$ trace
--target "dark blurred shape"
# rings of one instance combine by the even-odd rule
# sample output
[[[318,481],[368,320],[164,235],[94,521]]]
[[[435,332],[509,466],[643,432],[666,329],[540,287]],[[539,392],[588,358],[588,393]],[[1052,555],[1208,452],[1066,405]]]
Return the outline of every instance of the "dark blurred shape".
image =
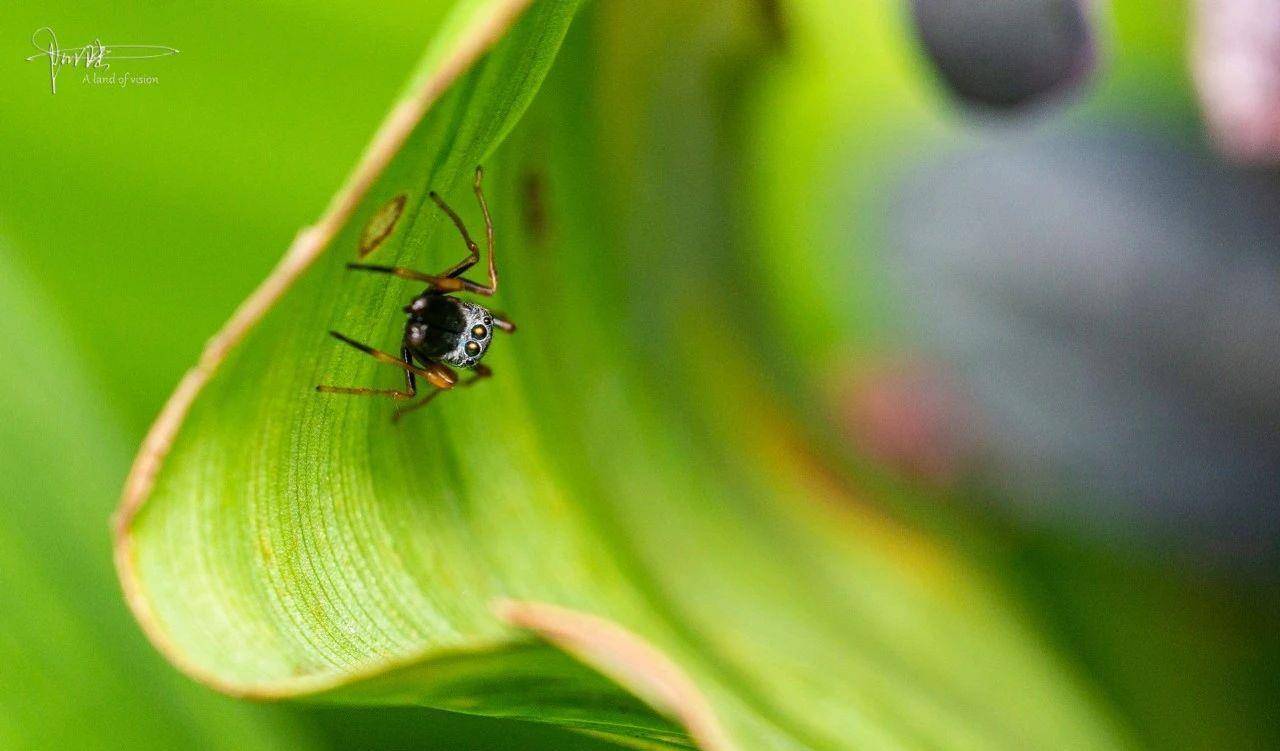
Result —
[[[1280,161],[1280,4],[1274,0],[1198,0],[1193,39],[1193,72],[1207,123],[1218,145],[1228,155],[1243,162],[1272,163]]]
[[[1082,0],[911,0],[912,13],[925,50],[950,88],[966,102],[997,108],[1012,108],[1081,82],[1095,64],[1092,24]]]
[[[781,46],[786,43],[788,35],[784,12],[782,6],[782,0],[757,0],[756,5],[759,13],[759,17],[769,41],[776,46]]]
[[[987,455],[989,476],[1031,515],[1080,522],[1233,564],[1255,565],[1275,558],[1280,532],[1280,178],[1226,167],[1208,158],[1134,136],[1085,134],[1046,136],[983,147],[920,170],[899,192],[889,230],[907,297],[918,315],[919,333],[943,359],[951,362],[984,430],[974,449]]]
[[[550,237],[549,217],[547,207],[548,180],[545,168],[538,165],[526,164],[520,177],[519,187],[521,199],[521,216],[523,228],[527,237],[537,246],[544,247],[548,244]]]

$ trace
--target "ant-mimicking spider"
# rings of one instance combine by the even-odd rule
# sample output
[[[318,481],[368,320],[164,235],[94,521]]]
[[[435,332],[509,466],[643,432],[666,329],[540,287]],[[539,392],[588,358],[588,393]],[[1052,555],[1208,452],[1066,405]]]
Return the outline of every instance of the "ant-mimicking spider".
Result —
[[[488,285],[482,285],[461,276],[480,260],[479,247],[471,238],[461,218],[433,191],[428,195],[452,221],[470,250],[466,258],[436,276],[401,267],[348,263],[348,269],[388,274],[409,280],[427,283],[427,288],[403,308],[408,317],[402,338],[400,359],[331,330],[331,336],[383,362],[401,368],[405,374],[404,390],[317,385],[317,392],[385,396],[398,400],[411,400],[418,394],[416,377],[423,377],[434,389],[419,401],[396,410],[393,421],[427,404],[437,395],[458,385],[467,386],[492,375],[491,369],[479,362],[486,354],[495,327],[511,334],[517,327],[506,318],[479,305],[455,298],[454,293],[468,292],[491,297],[497,289],[498,280],[494,257],[494,228],[481,186],[483,170],[478,166],[475,172],[474,191],[484,216],[488,257]],[[473,370],[474,376],[459,385],[456,372],[450,366]]]

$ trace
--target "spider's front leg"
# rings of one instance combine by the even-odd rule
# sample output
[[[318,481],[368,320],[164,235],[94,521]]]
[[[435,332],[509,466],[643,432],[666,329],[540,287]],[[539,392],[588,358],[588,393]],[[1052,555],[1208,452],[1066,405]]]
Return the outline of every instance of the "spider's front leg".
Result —
[[[419,367],[413,364],[411,354],[407,346],[403,346],[401,359],[352,339],[336,331],[329,331],[330,335],[381,362],[401,368],[405,373],[405,389],[378,389],[363,387],[350,387],[326,385],[316,385],[316,391],[324,393],[337,393],[358,395],[387,396],[397,400],[412,399],[417,393],[416,376],[421,376],[436,389],[450,389],[457,381],[457,376],[448,367],[434,363],[428,363],[427,367]]]
[[[460,232],[469,252],[468,256],[440,274],[430,274],[403,267],[355,263],[347,263],[348,269],[393,275],[404,279],[426,283],[431,289],[444,293],[466,291],[490,297],[497,291],[498,281],[494,251],[494,229],[490,212],[482,190],[483,169],[477,166],[475,174],[474,191],[484,216],[486,245],[488,253],[488,285],[483,285],[461,277],[462,274],[474,266],[479,260],[479,247],[471,237],[461,217],[433,191],[428,195],[449,218]]]
[[[442,276],[429,274],[403,267],[353,263],[346,263],[347,269],[387,274],[404,279],[426,283],[432,290],[446,294],[461,291],[465,291],[487,296],[491,296],[494,292],[493,288],[483,286],[461,277]]]

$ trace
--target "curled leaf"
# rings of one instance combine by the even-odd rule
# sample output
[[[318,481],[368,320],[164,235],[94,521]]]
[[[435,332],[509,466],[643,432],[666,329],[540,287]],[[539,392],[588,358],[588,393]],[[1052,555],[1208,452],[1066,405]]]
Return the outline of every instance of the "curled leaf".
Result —
[[[727,749],[1116,747],[1111,725],[998,586],[959,555],[880,513],[804,444],[802,426],[779,408],[712,280],[723,278],[693,251],[713,249],[704,225],[680,221],[702,198],[689,191],[677,202],[646,186],[645,166],[676,154],[640,135],[637,108],[683,101],[718,60],[690,57],[659,87],[643,77],[671,62],[652,52],[672,34],[728,27],[704,9],[672,5],[660,27],[645,8],[613,4],[577,27],[552,67],[578,5],[572,0],[465,3],[326,217],[298,238],[280,265],[212,341],[154,426],[128,480],[117,529],[117,564],[130,604],[155,644],[184,671],[226,692],[249,697],[418,705],[551,722],[631,742]],[[393,385],[400,374],[325,336],[330,329],[390,350],[404,328],[400,307],[420,289],[383,276],[346,272],[387,202],[406,197],[395,228],[367,253],[372,263],[444,269],[467,252],[449,221],[427,198],[430,189],[462,208],[474,165],[484,163],[503,279],[494,301],[521,326],[485,356],[496,377],[447,395],[395,426],[384,401],[314,392],[315,384]],[[521,214],[531,160],[538,171],[540,212]],[[690,174],[704,174],[697,149],[684,163]],[[460,208],[474,228],[479,213]]]

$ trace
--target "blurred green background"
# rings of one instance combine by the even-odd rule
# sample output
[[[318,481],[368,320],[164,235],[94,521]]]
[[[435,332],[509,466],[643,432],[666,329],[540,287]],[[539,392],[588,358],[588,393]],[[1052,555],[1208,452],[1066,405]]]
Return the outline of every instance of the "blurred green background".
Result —
[[[105,530],[133,452],[165,397],[208,338],[273,265],[298,229],[315,219],[356,160],[449,3],[380,3],[18,3],[6,13],[0,43],[0,312],[0,509],[0,747],[590,748],[592,741],[552,729],[417,710],[363,710],[246,705],[213,695],[176,674],[149,648],[120,603]],[[722,178],[710,200],[732,207],[722,225],[694,231],[729,233],[746,256],[735,272],[771,293],[738,307],[779,342],[811,322],[815,297],[835,334],[815,339],[805,362],[780,361],[779,374],[803,414],[830,412],[828,387],[844,364],[895,348],[894,304],[879,251],[884,229],[878,213],[833,216],[822,197],[838,190],[853,205],[876,193],[911,153],[983,142],[993,132],[961,115],[933,77],[896,2],[813,1],[779,4],[782,24],[738,34],[715,30],[716,15],[658,3],[651,24],[603,67],[620,78],[614,97],[625,124],[636,60],[670,59],[645,75],[680,82],[683,61],[722,60],[717,101],[695,87],[668,86],[688,96],[664,99],[662,112],[634,112],[636,122],[672,122],[673,143],[633,167],[643,180],[681,180],[686,195],[703,180]],[[1183,567],[1068,526],[1027,527],[992,512],[999,545],[976,552],[1018,582],[1043,626],[1115,706],[1142,746],[1186,748],[1264,748],[1275,739],[1275,593],[1269,580]],[[1087,94],[1031,126],[997,123],[995,129],[1095,126],[1148,134],[1197,153],[1205,150],[1186,68],[1184,11],[1165,2],[1117,1],[1103,23],[1102,67]],[[137,66],[160,79],[154,86],[121,89],[84,85],[68,70],[51,96],[43,63],[25,62],[33,29],[52,26],[65,46],[94,40],[172,45],[181,54]],[[937,498],[986,492],[925,490],[850,453],[844,459],[907,518],[946,535],[956,512],[936,512]],[[597,15],[619,18],[619,0],[600,0],[573,34],[610,33]],[[685,152],[709,147],[715,157],[689,168]],[[712,115],[732,127],[720,132],[696,127]],[[815,441],[837,444],[836,431],[815,430]]]

